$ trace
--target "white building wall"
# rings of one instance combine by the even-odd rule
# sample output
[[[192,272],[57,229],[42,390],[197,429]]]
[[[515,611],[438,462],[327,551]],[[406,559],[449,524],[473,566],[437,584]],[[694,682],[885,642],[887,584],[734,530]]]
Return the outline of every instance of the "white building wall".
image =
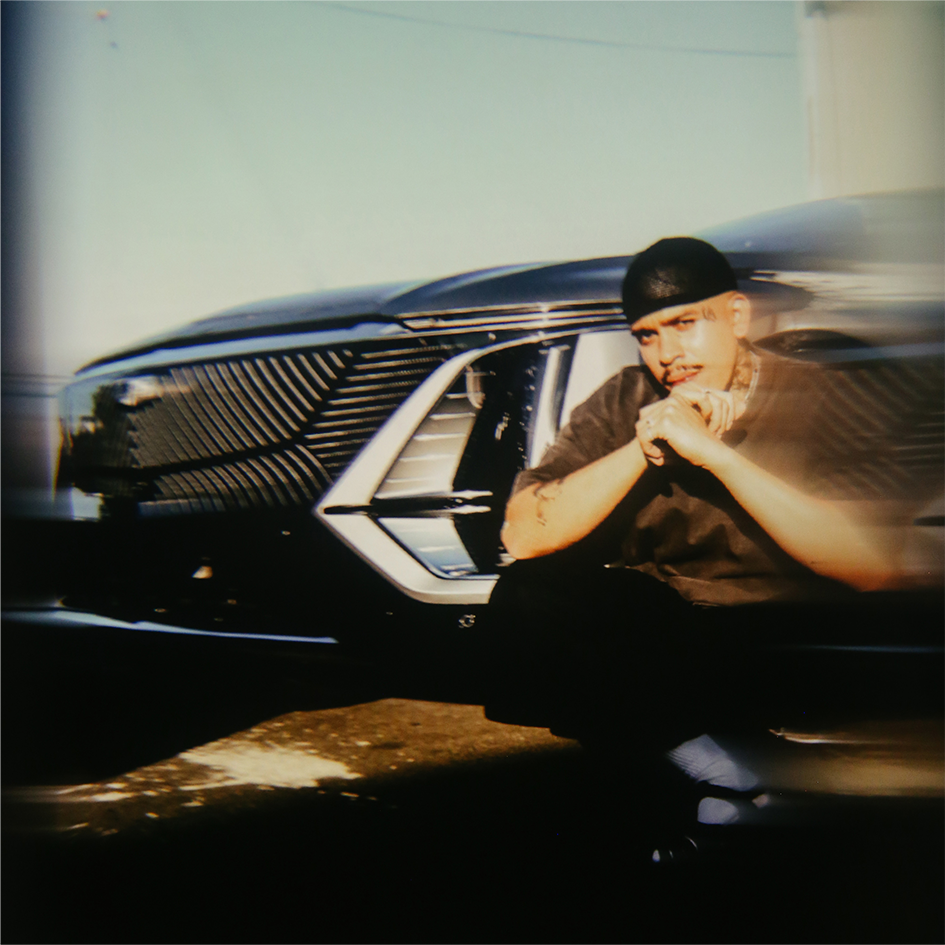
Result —
[[[798,4],[799,27],[808,121],[810,197],[817,198],[945,184],[945,4],[936,0],[823,0]]]

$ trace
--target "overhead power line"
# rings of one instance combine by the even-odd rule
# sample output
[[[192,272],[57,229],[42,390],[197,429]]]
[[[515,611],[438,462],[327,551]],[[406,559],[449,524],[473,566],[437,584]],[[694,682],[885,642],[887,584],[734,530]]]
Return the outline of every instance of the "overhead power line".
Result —
[[[527,39],[572,44],[637,50],[705,55],[778,59],[796,59],[794,52],[780,52],[689,47],[685,47],[566,36],[467,24],[449,23],[432,19],[353,6],[336,2],[326,2],[321,4],[345,12],[449,29],[485,33]]]

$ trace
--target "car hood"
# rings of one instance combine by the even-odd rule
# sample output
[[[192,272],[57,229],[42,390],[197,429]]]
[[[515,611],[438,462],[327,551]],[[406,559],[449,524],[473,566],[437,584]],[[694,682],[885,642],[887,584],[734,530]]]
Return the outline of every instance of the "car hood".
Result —
[[[400,326],[407,317],[472,309],[502,311],[519,307],[588,302],[619,303],[621,283],[632,255],[626,255],[562,262],[533,263],[474,270],[430,281],[388,283],[350,289],[335,289],[249,303],[194,322],[90,363],[87,369],[155,351],[236,339],[345,328],[365,321]],[[741,280],[749,280],[756,273],[775,270],[841,271],[859,263],[926,264],[940,268],[945,245],[942,223],[944,208],[943,191],[934,189],[822,200],[765,213],[696,234],[708,240],[727,255]],[[778,287],[782,294],[807,295],[806,289],[786,285]],[[776,291],[770,280],[751,285],[766,294]],[[792,299],[792,304],[803,308],[802,299]]]
[[[560,263],[535,263],[475,270],[427,282],[399,282],[347,289],[335,289],[259,301],[235,307],[151,338],[84,366],[89,368],[162,349],[257,336],[343,328],[363,321],[400,323],[402,319],[426,313],[489,308],[500,309],[572,301],[619,300],[621,282],[631,256],[622,256]]]

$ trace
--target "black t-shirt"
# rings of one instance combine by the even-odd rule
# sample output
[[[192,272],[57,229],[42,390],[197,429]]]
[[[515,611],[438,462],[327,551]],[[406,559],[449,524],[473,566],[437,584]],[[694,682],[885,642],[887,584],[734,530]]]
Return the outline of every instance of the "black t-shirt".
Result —
[[[742,508],[713,474],[672,455],[663,467],[650,466],[614,513],[622,529],[621,563],[664,580],[691,602],[711,605],[830,596],[840,585],[818,576],[786,554]],[[723,441],[752,462],[808,494],[837,496],[830,476],[841,460],[833,440],[818,434],[824,427],[817,421],[829,388],[816,366],[755,351],[760,372],[744,413],[723,436]],[[521,472],[513,485],[513,493],[536,482],[558,480],[632,441],[641,407],[666,396],[642,367],[628,367],[613,377],[577,408],[537,467]]]

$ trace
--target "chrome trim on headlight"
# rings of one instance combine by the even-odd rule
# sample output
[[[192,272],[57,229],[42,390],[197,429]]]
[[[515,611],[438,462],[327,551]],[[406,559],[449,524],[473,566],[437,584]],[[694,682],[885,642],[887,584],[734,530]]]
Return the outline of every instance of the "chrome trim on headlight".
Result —
[[[314,509],[317,517],[384,577],[409,596],[429,603],[486,604],[497,578],[495,574],[478,574],[451,520],[456,515],[472,515],[492,511],[488,505],[454,501],[467,496],[452,492],[452,481],[477,414],[483,403],[478,378],[463,374],[478,360],[500,351],[531,344],[550,344],[554,339],[542,333],[458,354],[435,370],[398,409]],[[444,523],[406,525],[425,517]],[[405,510],[402,503],[417,503]],[[443,437],[434,429],[443,426]]]
[[[434,572],[423,560],[436,567],[434,552],[423,552],[429,535],[425,534],[416,554],[412,554],[393,536],[406,537],[403,516],[392,516],[390,533],[368,515],[367,509],[378,494],[392,470],[411,457],[402,456],[411,439],[430,418],[431,412],[472,362],[490,353],[523,343],[522,339],[456,355],[433,372],[389,419],[343,475],[316,506],[315,515],[378,572],[410,597],[425,602],[483,604],[487,602],[496,580],[496,575],[476,575],[467,573],[461,578],[448,578]],[[420,496],[405,486],[401,491],[392,482],[388,494]],[[449,468],[456,469],[451,455],[444,459]],[[445,478],[437,474],[437,479],[445,482]]]

